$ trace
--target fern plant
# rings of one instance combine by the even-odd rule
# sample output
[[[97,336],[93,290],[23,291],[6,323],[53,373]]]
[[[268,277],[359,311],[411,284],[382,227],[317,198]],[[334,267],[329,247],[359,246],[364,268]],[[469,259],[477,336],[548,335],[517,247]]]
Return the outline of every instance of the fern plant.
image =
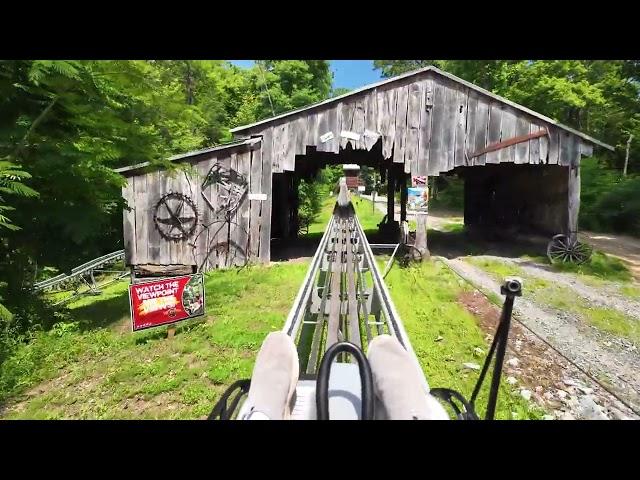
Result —
[[[5,195],[13,195],[25,197],[33,197],[38,196],[37,192],[23,183],[23,180],[31,178],[29,173],[21,169],[21,167],[3,158],[0,162],[0,228],[4,228],[10,230],[18,230],[21,228],[15,224],[4,214],[15,209],[12,206],[5,204]]]

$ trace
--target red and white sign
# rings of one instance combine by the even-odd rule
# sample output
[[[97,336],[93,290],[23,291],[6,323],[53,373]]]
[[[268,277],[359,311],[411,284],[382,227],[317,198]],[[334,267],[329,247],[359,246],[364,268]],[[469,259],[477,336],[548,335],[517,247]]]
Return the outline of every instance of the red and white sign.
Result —
[[[130,305],[133,331],[141,330],[162,325],[173,323],[190,318],[204,315],[205,301],[203,275],[198,274],[177,277],[173,277],[129,285]]]
[[[427,187],[427,183],[428,177],[426,176],[413,176],[412,179],[412,187]]]

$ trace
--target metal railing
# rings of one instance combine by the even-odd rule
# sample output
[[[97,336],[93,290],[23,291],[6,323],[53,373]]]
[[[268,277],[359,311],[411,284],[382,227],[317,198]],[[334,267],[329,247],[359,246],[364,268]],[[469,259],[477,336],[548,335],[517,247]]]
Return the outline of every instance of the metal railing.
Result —
[[[74,281],[78,281],[79,285],[71,296],[58,301],[53,305],[58,305],[67,302],[84,293],[99,294],[99,289],[130,274],[127,270],[107,270],[103,268],[116,263],[124,259],[125,255],[124,250],[119,250],[96,258],[72,269],[70,273],[64,273],[43,281],[35,283],[32,288],[36,291],[43,291],[52,290],[60,286],[68,284]],[[101,274],[116,273],[115,277],[106,278],[101,282],[96,280],[95,273]],[[79,288],[84,285],[89,288],[85,291],[80,293]]]

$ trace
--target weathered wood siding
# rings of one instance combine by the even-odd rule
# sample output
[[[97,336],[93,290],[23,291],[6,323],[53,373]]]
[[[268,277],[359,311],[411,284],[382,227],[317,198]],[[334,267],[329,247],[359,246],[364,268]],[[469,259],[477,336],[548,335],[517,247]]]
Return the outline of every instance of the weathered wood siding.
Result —
[[[370,150],[377,141],[381,139],[383,156],[397,163],[403,163],[405,172],[415,175],[437,175],[460,166],[475,166],[500,163],[570,165],[581,155],[591,155],[592,145],[578,136],[499,100],[441,75],[430,71],[349,96],[335,102],[310,108],[294,114],[236,132],[237,138],[262,135],[268,146],[262,154],[269,159],[273,173],[295,170],[295,156],[303,154],[309,146],[321,151],[338,153],[349,145],[353,150]],[[490,152],[479,153],[493,144],[543,130],[549,134]]]
[[[264,165],[262,141],[250,145],[239,145],[209,153],[196,155],[185,160],[191,168],[170,173],[162,170],[148,172],[134,171],[127,174],[127,183],[121,192],[128,205],[123,214],[124,243],[127,265],[135,266],[148,265],[171,266],[175,265],[190,266],[198,271],[203,271],[243,264],[248,260],[252,262],[268,262],[270,256],[272,159],[269,155],[269,165]],[[157,229],[154,220],[155,206],[162,196],[172,192],[187,195],[197,206],[197,227],[189,238],[178,240],[165,239]],[[225,221],[224,215],[216,216],[215,210],[220,204],[220,193],[216,184],[201,188],[208,173],[217,163],[244,175],[249,187],[229,222]],[[266,200],[261,199],[254,194],[266,194]]]

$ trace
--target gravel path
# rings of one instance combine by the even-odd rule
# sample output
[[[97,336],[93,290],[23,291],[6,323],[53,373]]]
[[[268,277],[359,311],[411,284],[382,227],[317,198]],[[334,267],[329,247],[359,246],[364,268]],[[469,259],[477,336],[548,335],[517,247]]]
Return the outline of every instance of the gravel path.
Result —
[[[619,344],[610,341],[610,337],[585,324],[567,313],[540,306],[522,296],[516,300],[514,307],[514,315],[525,325],[582,369],[596,377],[630,405],[636,412],[640,411],[640,354],[621,348]],[[485,293],[493,292],[499,295],[499,285],[484,271],[459,259],[440,259],[448,265],[461,276]],[[622,403],[617,408],[624,411]]]
[[[480,259],[484,258],[499,261],[508,264],[515,264],[527,274],[557,284],[570,288],[587,301],[594,306],[614,309],[628,316],[636,319],[640,321],[640,302],[635,301],[609,289],[596,288],[585,284],[578,279],[575,275],[569,273],[557,272],[552,271],[543,265],[539,265],[524,259],[514,258],[508,258],[490,255],[484,255],[473,257]]]

